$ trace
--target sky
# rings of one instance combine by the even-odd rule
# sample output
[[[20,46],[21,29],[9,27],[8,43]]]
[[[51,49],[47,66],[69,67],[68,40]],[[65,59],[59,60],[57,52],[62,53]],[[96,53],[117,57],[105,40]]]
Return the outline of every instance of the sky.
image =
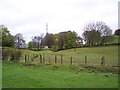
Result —
[[[91,22],[100,21],[102,21],[106,23],[113,31],[114,34],[114,32],[118,27],[118,0],[0,0],[0,25],[4,25],[9,28],[8,29],[12,35],[14,35],[18,33],[22,33],[24,38],[25,38],[26,42],[30,41],[33,36],[44,34],[45,36],[46,30],[46,23],[48,23],[48,33],[58,33],[63,31],[67,31],[69,30],[74,31],[78,33],[78,35],[82,36],[84,26]]]

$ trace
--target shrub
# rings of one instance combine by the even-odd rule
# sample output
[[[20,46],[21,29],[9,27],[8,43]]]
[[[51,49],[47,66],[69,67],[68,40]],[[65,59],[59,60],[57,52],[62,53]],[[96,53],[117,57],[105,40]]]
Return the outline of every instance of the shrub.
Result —
[[[20,60],[20,58],[22,54],[21,50],[16,49],[12,49],[11,51],[10,49],[10,55],[11,59],[9,60]]]
[[[2,48],[2,60],[19,60],[22,54],[21,50],[16,49],[12,48]]]
[[[51,49],[51,51],[56,52],[59,50],[58,47],[59,46],[53,45]]]
[[[9,51],[8,53],[7,49],[2,48],[2,60],[8,60],[9,56]]]

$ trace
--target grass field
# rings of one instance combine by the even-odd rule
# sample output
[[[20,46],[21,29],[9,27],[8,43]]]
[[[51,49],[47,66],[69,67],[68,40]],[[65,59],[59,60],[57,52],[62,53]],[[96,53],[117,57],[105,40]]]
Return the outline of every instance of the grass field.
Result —
[[[85,56],[87,56],[88,62],[88,64],[96,65],[100,65],[100,61],[103,56],[105,56],[105,59],[106,65],[114,66],[118,66],[118,46],[108,46],[104,47],[99,47],[79,48],[76,49],[76,51],[75,53],[75,49],[70,49],[57,52],[53,52],[48,50],[36,52],[28,50],[23,50],[23,55],[21,59],[21,61],[24,61],[24,57],[25,53],[27,56],[29,53],[30,58],[31,58],[33,54],[39,54],[37,55],[42,54],[42,56],[44,52],[45,58],[46,63],[50,63],[49,62],[53,64],[54,64],[54,59],[56,54],[57,56],[57,63],[60,63],[61,57],[61,53],[63,56],[63,64],[68,64],[70,63],[70,59],[71,55],[73,59],[73,64],[84,64],[85,60]],[[38,63],[40,59],[39,60],[39,56],[38,58],[34,60],[34,61]]]
[[[93,65],[100,66],[100,61],[102,56],[105,56],[106,67],[113,66],[118,66],[118,46],[108,46],[106,47],[101,47],[77,48],[75,53],[75,49],[70,49],[57,52],[53,52],[48,50],[40,51],[36,52],[28,50],[22,50],[23,53],[21,59],[19,63],[14,63],[6,62],[8,63],[3,62],[2,69],[2,84],[3,88],[117,88],[118,86],[118,74],[112,73],[87,70],[81,70],[80,67],[77,67],[77,70],[75,67],[81,65],[79,64],[84,64],[84,59],[86,55],[88,59],[88,64],[86,65]],[[45,64],[41,64],[40,61],[39,57],[37,58],[32,62],[30,61],[31,59],[32,55],[36,55],[36,54],[40,55],[41,53],[43,56],[43,52],[45,56]],[[30,56],[29,61],[29,62],[26,62],[26,64],[28,63],[28,66],[24,65],[24,58],[25,54]],[[60,61],[60,57],[61,53],[63,56],[63,63],[61,66]],[[73,63],[74,64],[70,65],[70,59],[71,55],[73,58]],[[57,55],[57,64],[54,63],[54,56]],[[49,64],[50,62],[51,64],[51,65]]]
[[[50,66],[48,65],[30,66],[22,66],[21,63],[3,63],[3,71],[2,84],[3,88],[117,88],[118,86],[118,74],[108,73],[97,72],[85,71],[87,70],[82,71],[74,70],[72,67],[74,66],[66,65],[54,65]]]

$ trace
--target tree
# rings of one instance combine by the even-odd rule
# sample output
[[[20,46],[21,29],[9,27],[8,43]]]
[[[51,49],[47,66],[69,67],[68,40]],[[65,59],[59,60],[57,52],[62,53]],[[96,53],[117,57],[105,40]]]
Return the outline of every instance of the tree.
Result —
[[[53,34],[54,46],[53,44],[52,49],[56,50],[57,52],[58,48],[58,42],[59,38],[58,34]]]
[[[101,21],[102,22],[96,22],[87,24],[84,29],[83,36],[86,41],[86,43],[88,46],[101,45],[99,44],[104,45],[111,40],[109,39],[111,38],[107,37],[112,35],[112,31],[105,23]]]
[[[33,46],[35,46],[35,48],[41,48],[41,44],[43,36],[43,34],[39,35],[41,36],[34,36],[32,39]]]
[[[15,47],[20,48],[25,48],[25,41],[22,34],[20,33],[19,33],[14,36],[15,42],[16,42]]]
[[[28,42],[28,47],[29,49],[34,48],[35,48],[35,47],[32,41]]]
[[[75,32],[68,31],[66,36],[66,40],[64,44],[65,48],[71,48],[76,47],[76,43],[77,45],[76,40],[77,36]]]
[[[99,45],[100,37],[100,32],[93,30],[91,31],[85,31],[83,34],[83,36],[86,42],[86,45],[90,46]]]
[[[120,29],[116,29],[118,30],[115,30],[114,35],[120,36]]]
[[[58,35],[59,39],[58,40],[58,45],[59,49],[63,49],[64,48],[64,44],[66,40],[66,36],[67,32],[60,32]]]
[[[1,35],[0,36],[3,36],[1,37],[2,39],[2,46],[13,47],[14,47],[15,43],[13,36],[11,35],[9,30],[8,29],[8,28],[3,25],[1,25],[0,28],[0,33]]]
[[[47,45],[49,49],[50,48],[54,45],[54,41],[53,34],[51,34],[47,33],[44,39],[44,44],[46,47]]]

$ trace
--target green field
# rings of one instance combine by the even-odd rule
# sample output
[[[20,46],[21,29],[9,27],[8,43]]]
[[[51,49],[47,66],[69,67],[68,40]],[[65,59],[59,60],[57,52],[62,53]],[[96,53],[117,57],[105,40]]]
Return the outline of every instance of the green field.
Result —
[[[87,70],[83,69],[83,70],[80,69],[80,65],[84,65],[84,59],[86,55],[88,57],[88,61],[87,65],[100,66],[100,61],[102,56],[105,56],[106,67],[118,66],[118,46],[109,46],[105,47],[77,48],[75,53],[75,49],[63,50],[64,51],[54,52],[47,50],[37,52],[28,50],[22,50],[23,53],[19,63],[5,62],[3,62],[2,69],[2,84],[3,88],[117,88],[118,86],[118,75],[117,73],[109,72],[102,72],[94,70]],[[32,62],[31,60],[32,56],[38,54],[38,55],[42,54],[42,56],[44,52],[45,58],[45,64],[41,64],[40,61],[39,57],[38,57]],[[24,61],[24,56],[29,54],[29,62],[28,60],[25,64]],[[61,66],[60,61],[61,57],[60,59],[61,53],[63,56],[63,63]],[[73,63],[74,64],[70,65],[70,59],[71,55],[73,58]],[[57,64],[54,63],[54,56],[57,55]],[[76,68],[77,66],[77,70]]]
[[[107,46],[103,47],[96,47],[77,48],[75,53],[75,49],[70,49],[57,52],[54,52],[47,50],[36,52],[28,50],[23,50],[23,55],[21,59],[21,63],[22,62],[26,59],[24,59],[25,55],[24,57],[25,53],[27,56],[29,53],[29,61],[30,61],[32,56],[36,54],[40,55],[41,53],[43,56],[43,52],[45,57],[45,61],[46,63],[50,63],[54,64],[55,56],[56,54],[57,56],[57,63],[60,63],[61,59],[61,53],[63,56],[63,64],[68,64],[70,63],[70,59],[72,56],[73,60],[73,64],[84,64],[85,62],[85,56],[87,56],[87,58],[88,64],[93,65],[100,65],[101,58],[104,56],[105,57],[105,61],[106,65],[114,66],[118,66],[118,46]],[[39,59],[40,61],[39,57],[37,58],[33,61],[37,63],[40,62]]]
[[[25,66],[19,63],[3,63],[3,75],[2,79],[3,83],[2,82],[3,88],[117,88],[118,86],[118,74],[109,73],[95,72],[85,70],[81,71],[79,70],[75,70],[73,67],[75,66],[65,65],[54,65],[50,66],[48,65],[30,66]]]

